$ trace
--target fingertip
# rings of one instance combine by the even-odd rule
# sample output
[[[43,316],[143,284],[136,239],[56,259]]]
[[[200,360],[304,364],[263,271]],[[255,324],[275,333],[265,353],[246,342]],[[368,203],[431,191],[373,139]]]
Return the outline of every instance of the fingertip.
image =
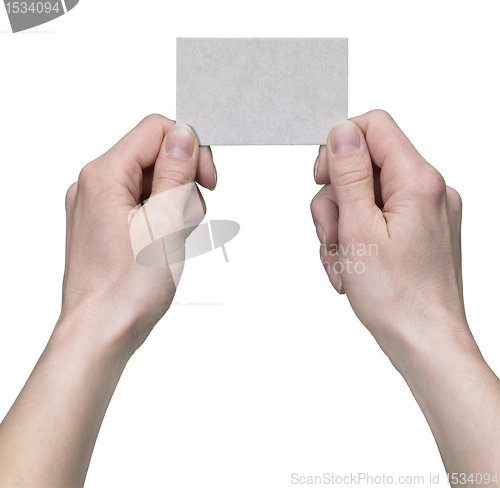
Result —
[[[330,182],[328,171],[327,161],[326,154],[326,146],[322,144],[319,148],[318,155],[314,167],[314,177],[316,184],[321,185],[326,184]]]
[[[366,209],[371,206],[375,206],[373,171],[370,154],[362,132],[353,121],[343,121],[333,127],[328,136],[326,147],[326,164],[329,178],[336,194],[338,205],[348,213],[354,212],[360,218],[367,214]]]
[[[199,160],[199,147],[197,138],[194,132],[188,125],[182,124],[174,124],[167,132],[164,138],[154,166],[151,194],[154,195],[178,186],[186,185],[195,182]]]
[[[349,120],[346,120],[338,123],[332,127],[328,136],[327,143],[328,148],[334,156],[340,156],[350,154],[358,151],[361,147],[361,136],[359,127],[353,122]]]
[[[196,180],[200,185],[212,191],[214,190],[217,184],[217,173],[213,159],[212,152],[210,146],[200,146],[200,159],[197,171],[197,175]]]
[[[214,183],[212,188],[211,189],[212,191],[216,189],[218,177],[217,175],[217,171],[215,166],[214,164],[214,169],[213,173]]]
[[[203,160],[210,161],[213,165],[213,156],[212,151],[210,146],[202,146],[204,145],[200,146],[200,159]]]
[[[174,158],[187,160],[191,159],[197,155],[198,140],[195,134],[191,127],[185,124],[179,124],[175,123],[168,131],[164,140],[164,149],[168,156]]]

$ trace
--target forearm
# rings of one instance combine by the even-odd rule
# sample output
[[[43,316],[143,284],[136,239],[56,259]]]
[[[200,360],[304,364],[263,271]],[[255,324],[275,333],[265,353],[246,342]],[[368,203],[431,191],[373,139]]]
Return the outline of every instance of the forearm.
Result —
[[[435,438],[447,472],[471,474],[488,473],[493,477],[497,472],[500,479],[500,381],[485,362],[471,334],[466,332],[467,326],[459,328],[457,333],[447,333],[443,338],[431,337],[412,342],[405,352],[406,358],[399,369],[424,413]]]
[[[26,384],[0,427],[0,486],[45,487],[76,487],[83,486],[94,445],[106,410],[115,388],[128,359],[114,341],[102,341],[95,337],[91,331],[94,324],[83,324],[80,319],[73,318],[60,321]]]

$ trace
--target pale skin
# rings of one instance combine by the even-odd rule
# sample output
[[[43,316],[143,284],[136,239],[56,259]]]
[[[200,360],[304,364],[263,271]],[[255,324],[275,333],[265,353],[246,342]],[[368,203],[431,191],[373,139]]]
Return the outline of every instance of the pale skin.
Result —
[[[389,115],[382,111],[373,111],[338,126],[331,131],[325,146],[321,146],[315,168],[315,182],[325,185],[310,204],[321,247],[322,259],[333,287],[346,295],[354,311],[406,381],[429,423],[448,473],[487,473],[500,476],[500,382],[485,362],[468,327],[463,300],[460,237],[462,203],[458,193],[447,185],[439,172],[424,160]],[[364,262],[364,273],[337,273],[333,262],[354,257],[328,251],[353,242],[366,245],[376,243],[379,253],[353,258]]]
[[[469,329],[463,303],[460,254],[461,201],[458,193],[447,186],[439,173],[422,158],[389,115],[382,111],[373,111],[332,128],[325,146],[321,146],[314,173],[317,184],[324,185],[310,206],[321,245],[321,258],[334,289],[347,295],[353,310],[409,385],[432,430],[448,473],[500,473],[500,382],[483,359]],[[137,265],[131,249],[127,217],[134,207],[148,197],[194,181],[208,189],[216,188],[216,172],[209,147],[200,147],[192,131],[158,115],[148,117],[105,154],[85,167],[66,195],[67,237],[62,312],[48,343],[32,373],[0,427],[0,487],[83,487],[96,438],[108,405],[125,365],[172,303],[175,288],[169,268],[150,268]],[[338,268],[348,258],[331,250],[350,243],[377,246],[377,253],[353,258],[365,266],[363,274]]]

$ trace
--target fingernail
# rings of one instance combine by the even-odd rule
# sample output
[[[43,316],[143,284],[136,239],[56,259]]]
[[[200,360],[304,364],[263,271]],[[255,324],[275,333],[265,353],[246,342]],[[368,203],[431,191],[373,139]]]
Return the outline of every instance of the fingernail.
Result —
[[[215,189],[217,185],[217,172],[215,168],[214,169],[214,184],[213,188],[211,188],[212,191],[215,190]]]
[[[319,155],[318,155],[315,161],[314,166],[314,179],[317,184],[317,173],[318,167]]]
[[[184,124],[174,124],[167,134],[165,144],[165,152],[171,156],[182,159],[188,159],[192,157],[195,145],[195,136],[190,127]]]
[[[350,153],[356,151],[360,148],[360,141],[358,129],[353,122],[347,121],[333,128],[330,137],[331,148],[334,155],[341,155]]]

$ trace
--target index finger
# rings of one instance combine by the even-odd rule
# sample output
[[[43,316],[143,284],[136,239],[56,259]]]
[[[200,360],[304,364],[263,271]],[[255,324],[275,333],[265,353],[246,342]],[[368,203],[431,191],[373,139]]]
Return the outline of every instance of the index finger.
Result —
[[[151,192],[152,178],[152,167],[156,161],[166,134],[176,122],[158,114],[152,114],[145,118],[110,149],[103,155],[103,159],[115,162],[124,178],[122,183],[127,185],[136,202],[149,196]],[[216,180],[214,162],[209,146],[200,147],[200,159],[196,181],[206,188],[213,188]],[[121,180],[118,174],[117,179]]]
[[[383,204],[393,195],[418,180],[418,175],[426,166],[430,166],[413,145],[389,114],[382,110],[374,110],[350,119],[360,128],[364,135],[370,154],[373,163],[380,168],[380,181],[382,193]]]
[[[145,169],[152,165],[156,160],[164,138],[169,129],[176,123],[176,122],[158,114],[152,114],[143,119],[137,126],[128,133],[110,149],[106,152],[104,156],[117,157],[123,157],[124,164],[134,165],[141,169]]]

